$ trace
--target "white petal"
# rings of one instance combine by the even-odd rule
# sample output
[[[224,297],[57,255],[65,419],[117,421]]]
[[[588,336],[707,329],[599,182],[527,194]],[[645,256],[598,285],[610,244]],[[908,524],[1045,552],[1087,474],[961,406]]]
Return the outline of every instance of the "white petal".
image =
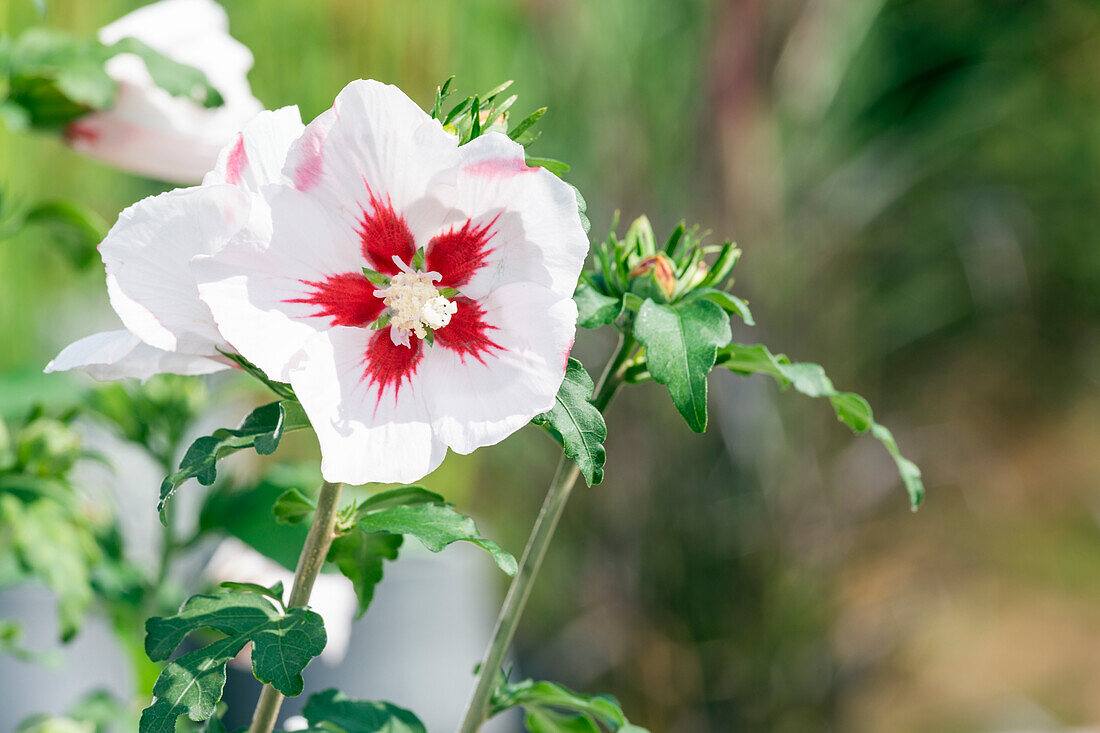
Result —
[[[495,444],[528,423],[533,417],[550,409],[564,376],[567,359],[573,343],[577,310],[571,297],[562,297],[544,288],[527,284],[503,286],[479,302],[484,311],[483,320],[494,328],[485,334],[501,348],[482,352],[482,362],[470,355],[461,355],[442,346],[439,340],[428,351],[419,369],[435,434],[456,452],[466,454],[482,446]]]
[[[228,21],[223,9],[212,0],[164,0],[133,12],[101,30],[98,38],[107,45],[126,37],[135,37],[173,60],[201,69],[226,102],[218,108],[206,109],[188,99],[174,97],[154,84],[142,60],[134,54],[120,54],[108,60],[107,71],[119,84],[119,93],[112,108],[80,118],[67,128],[67,140],[73,148],[125,170],[179,183],[196,183],[214,166],[219,152],[247,122],[264,108],[252,94],[246,77],[254,59],[248,49],[227,34]]]
[[[543,168],[527,168],[522,147],[500,133],[488,133],[459,148],[462,159],[456,183],[455,211],[443,230],[470,218],[479,225],[492,223],[487,261],[460,290],[476,300],[496,288],[509,283],[532,282],[561,295],[571,297],[589,249],[589,243],[581,223],[574,191],[570,186]]]
[[[312,337],[305,347],[307,356],[299,369],[291,373],[290,380],[318,436],[322,454],[322,474],[326,480],[357,485],[370,482],[411,482],[419,480],[439,466],[446,454],[446,446],[434,436],[418,379],[414,376],[411,384],[406,382],[396,394],[391,388],[383,394],[365,378],[363,364],[372,330],[338,327]]]
[[[299,189],[310,192],[354,228],[371,191],[384,202],[389,201],[397,213],[406,217],[414,235],[419,234],[418,215],[411,208],[423,199],[435,179],[442,175],[453,179],[452,165],[457,161],[457,140],[396,87],[371,80],[349,83],[338,95],[332,109],[309,124],[299,143],[292,147],[288,160],[286,174]]]
[[[215,168],[203,178],[203,185],[226,183],[239,186],[252,193],[258,193],[261,186],[283,181],[282,171],[290,146],[302,133],[304,127],[297,106],[289,106],[273,111],[264,111],[251,120],[221,152]]]
[[[103,381],[131,378],[145,380],[157,374],[202,375],[226,369],[227,365],[206,357],[167,352],[148,345],[126,329],[93,334],[69,345],[44,368],[47,373],[74,370],[86,372],[96,380]]]
[[[209,309],[198,297],[198,289],[190,269],[190,261],[195,255],[208,254],[223,245],[244,223],[248,216],[250,204],[248,195],[233,186],[206,186],[172,191],[142,200],[125,210],[99,247],[106,268],[108,291],[112,305],[126,327],[147,343],[168,351],[214,356],[225,344],[216,327]]]
[[[287,380],[303,344],[318,331],[329,328],[329,320],[315,317],[317,306],[287,302],[308,296],[314,291],[305,283],[323,281],[330,275],[361,272],[364,263],[352,232],[330,217],[327,211],[307,195],[289,187],[267,187],[263,192],[271,206],[272,226],[268,232],[252,223],[213,256],[197,258],[192,265],[202,298],[210,308],[222,334],[239,351],[273,378]]]

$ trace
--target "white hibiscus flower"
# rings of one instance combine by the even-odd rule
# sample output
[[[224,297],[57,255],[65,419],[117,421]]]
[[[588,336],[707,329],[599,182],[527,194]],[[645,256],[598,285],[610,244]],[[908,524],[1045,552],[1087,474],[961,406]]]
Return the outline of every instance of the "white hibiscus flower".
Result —
[[[261,187],[271,211],[270,226],[246,226],[228,245],[193,262],[202,299],[209,305],[223,338],[272,377],[292,384],[320,439],[323,477],[336,483],[411,482],[439,466],[448,447],[462,454],[498,442],[553,405],[573,341],[577,312],[572,297],[588,248],[572,188],[544,169],[526,167],[523,148],[500,133],[488,133],[463,146],[395,87],[360,80],[343,89],[332,108],[310,124],[291,150],[284,173],[291,184]]]

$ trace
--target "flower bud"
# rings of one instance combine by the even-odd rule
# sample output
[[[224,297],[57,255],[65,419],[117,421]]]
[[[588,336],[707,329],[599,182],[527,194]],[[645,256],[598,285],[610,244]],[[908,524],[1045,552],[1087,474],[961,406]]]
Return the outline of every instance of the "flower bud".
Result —
[[[667,299],[671,299],[676,291],[677,280],[675,270],[672,262],[663,252],[643,258],[631,270],[628,276],[632,279],[646,276],[650,274],[655,282]]]

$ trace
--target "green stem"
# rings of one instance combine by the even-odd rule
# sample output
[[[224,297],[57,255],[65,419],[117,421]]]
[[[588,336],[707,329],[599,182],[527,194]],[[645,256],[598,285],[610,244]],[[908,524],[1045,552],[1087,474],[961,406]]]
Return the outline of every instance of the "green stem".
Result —
[[[299,559],[287,608],[293,608],[307,605],[314,584],[322,568],[335,535],[335,527],[342,484],[326,482],[322,484],[317,503],[317,509]],[[269,733],[273,730],[284,696],[270,685],[264,685],[248,733]]]
[[[554,533],[580,471],[575,463],[563,455],[534,526],[516,573],[511,583],[497,620],[489,646],[479,668],[475,688],[459,729],[459,733],[475,733],[489,715],[489,704],[498,674],[515,633]],[[615,355],[608,363],[594,391],[593,403],[602,413],[622,383],[622,376],[636,343],[630,334],[623,334]]]

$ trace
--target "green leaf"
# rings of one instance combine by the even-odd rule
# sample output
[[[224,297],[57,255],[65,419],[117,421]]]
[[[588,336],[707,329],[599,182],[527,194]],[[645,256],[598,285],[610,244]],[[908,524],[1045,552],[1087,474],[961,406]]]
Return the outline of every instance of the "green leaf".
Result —
[[[165,522],[165,504],[177,488],[190,478],[195,478],[203,485],[211,485],[216,477],[216,462],[231,454],[247,448],[254,448],[259,455],[273,454],[285,432],[307,428],[309,423],[299,403],[289,400],[282,400],[256,408],[245,418],[237,429],[219,429],[209,436],[200,437],[189,447],[180,464],[178,471],[166,477],[162,483],[158,505],[161,521]]]
[[[606,425],[602,414],[590,401],[593,390],[593,382],[581,363],[570,357],[564,379],[555,399],[555,405],[550,411],[536,417],[533,422],[548,428],[553,436],[562,444],[564,453],[578,465],[589,486],[599,484],[603,478],[603,468],[606,457],[605,449],[602,444],[607,434]]]
[[[432,503],[439,504],[445,503],[444,498],[440,495],[417,485],[410,485],[380,492],[375,494],[359,503],[355,515],[355,522],[371,513],[397,506]]]
[[[106,235],[108,227],[102,217],[87,207],[76,202],[61,200],[39,202],[26,212],[24,222],[28,224],[38,224],[48,227],[56,240],[63,246],[66,254],[74,266],[82,268],[98,258],[97,246]]]
[[[578,320],[577,325],[583,328],[592,329],[613,323],[619,316],[623,309],[622,301],[618,298],[602,294],[589,284],[582,282],[578,287],[573,297],[578,307]]]
[[[560,177],[570,170],[570,166],[564,162],[554,159],[548,158],[526,157],[526,164],[530,167],[540,167],[544,168],[555,175]]]
[[[109,48],[110,55],[129,53],[136,55],[142,59],[155,84],[173,96],[188,98],[208,108],[218,107],[224,104],[222,96],[209,82],[205,74],[198,68],[177,62],[162,54],[138,39],[130,37],[121,39]]]
[[[284,589],[282,581],[277,581],[273,586],[267,587],[254,583],[245,582],[225,581],[220,584],[221,587],[241,592],[246,592],[255,593],[270,598],[278,603],[280,607],[284,606],[283,595],[284,597]]]
[[[299,524],[305,521],[316,509],[316,504],[297,489],[292,488],[287,490],[277,498],[272,510],[276,520],[279,524],[292,525]]]
[[[310,726],[309,731],[325,731],[333,733],[427,733],[424,725],[412,712],[388,703],[349,700],[343,693],[330,689],[310,696],[302,712]]]
[[[305,608],[292,608],[284,614],[265,597],[252,593],[224,592],[219,594],[192,596],[174,616],[150,618],[146,625],[145,650],[152,661],[166,661],[189,634],[200,629],[213,629],[226,635],[207,646],[187,653],[169,662],[155,682],[153,703],[143,711],[140,722],[140,733],[175,733],[177,717],[186,714],[191,720],[200,721],[213,716],[225,683],[225,665],[251,641],[253,674],[261,682],[269,684],[288,697],[300,694],[303,688],[302,670],[325,648],[326,636],[321,616]]]
[[[731,333],[728,315],[720,307],[708,300],[701,299],[669,306],[647,300],[642,304],[634,325],[635,336],[645,347],[646,361],[650,373],[655,381],[666,386],[673,402],[692,430],[703,433],[707,424],[707,376],[714,365],[718,349],[730,342]]]
[[[372,600],[375,586],[383,579],[383,560],[392,561],[396,559],[404,537],[399,534],[376,533],[368,534],[357,527],[333,540],[327,559],[336,565],[340,572],[351,581],[358,600],[357,618],[364,614]]]
[[[490,715],[494,715],[516,706],[523,707],[527,714],[526,725],[531,733],[550,732],[572,733],[576,731],[602,731],[602,725],[614,731],[645,733],[643,729],[631,725],[624,714],[619,703],[609,695],[584,695],[552,682],[528,680],[510,683],[502,675],[490,699]]]
[[[517,564],[513,556],[502,549],[495,543],[481,536],[473,520],[454,511],[448,504],[416,504],[393,506],[368,514],[360,519],[357,526],[366,533],[383,532],[395,534],[408,534],[415,537],[432,552],[438,552],[456,541],[469,542],[489,552],[500,569],[509,575],[516,573]]]
[[[864,398],[854,392],[838,392],[820,365],[809,363],[792,363],[783,355],[773,355],[764,345],[746,345],[734,343],[721,350],[717,363],[741,375],[766,374],[776,380],[782,387],[793,386],[796,391],[811,397],[828,398],[838,419],[856,433],[868,432],[883,444],[893,459],[909,495],[911,504],[915,508],[921,504],[925,492],[919,467],[902,455],[892,434],[888,429],[875,421],[871,407]]]
[[[729,314],[739,316],[747,326],[754,326],[755,322],[747,304],[744,300],[726,292],[711,288],[700,288],[692,291],[683,300],[688,301],[700,298],[708,300],[718,305]]]
[[[587,235],[591,229],[591,222],[587,215],[587,203],[580,191],[577,187],[569,184],[574,191],[578,207],[578,211],[582,226]]]
[[[288,488],[314,481],[314,476],[280,476],[280,472],[274,472],[257,485],[233,486],[227,484],[217,487],[208,494],[200,512],[199,529],[201,533],[228,533],[289,570],[294,571],[309,527],[304,523],[294,525],[280,524],[273,513],[273,507],[277,500]]]
[[[238,364],[245,372],[265,385],[281,398],[288,400],[296,400],[296,396],[291,385],[270,379],[264,372],[243,356],[234,352],[229,352],[217,349],[222,355]]]

